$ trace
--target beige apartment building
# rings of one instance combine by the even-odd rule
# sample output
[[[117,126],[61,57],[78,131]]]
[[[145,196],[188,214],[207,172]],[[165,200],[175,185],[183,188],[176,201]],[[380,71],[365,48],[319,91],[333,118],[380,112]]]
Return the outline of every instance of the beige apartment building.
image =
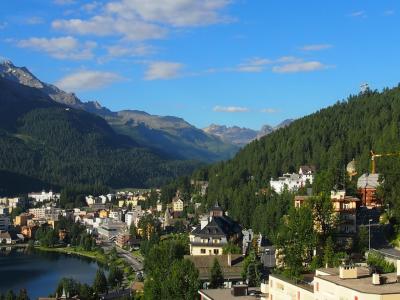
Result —
[[[269,286],[269,300],[400,300],[400,261],[397,262],[398,268],[397,273],[379,274],[370,274],[369,269],[364,267],[348,266],[342,266],[338,268],[328,268],[318,269],[315,274],[311,274],[305,275],[304,280],[295,282],[287,279],[278,275],[270,275]]]

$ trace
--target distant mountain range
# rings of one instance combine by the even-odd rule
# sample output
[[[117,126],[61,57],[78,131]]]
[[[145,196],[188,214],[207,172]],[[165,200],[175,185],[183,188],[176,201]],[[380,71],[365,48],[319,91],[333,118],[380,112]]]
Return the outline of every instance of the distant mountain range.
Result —
[[[38,89],[55,101],[62,104],[96,114],[106,119],[113,129],[120,133],[128,136],[140,145],[148,148],[157,150],[177,159],[189,159],[210,162],[231,158],[239,149],[236,145],[225,142],[213,135],[208,134],[202,130],[197,128],[180,118],[169,116],[161,116],[151,115],[145,112],[133,110],[127,110],[114,112],[104,107],[97,101],[82,102],[74,93],[68,93],[60,89],[53,85],[42,82],[25,67],[18,67],[9,61],[3,61],[0,65],[0,76],[23,85]]]
[[[239,149],[253,140],[270,133],[279,128],[290,124],[291,120],[287,120],[275,127],[265,125],[260,131],[244,128],[212,125],[202,130],[192,125],[181,118],[170,116],[159,116],[136,110],[126,110],[114,112],[103,106],[97,101],[82,102],[74,93],[66,92],[53,85],[41,81],[25,67],[17,67],[10,61],[2,61],[0,65],[0,77],[16,82],[23,85],[38,89],[55,101],[73,108],[82,110],[102,116],[116,132],[128,136],[138,144],[177,159],[187,159],[211,162],[232,158]]]
[[[254,140],[260,138],[273,132],[278,129],[285,127],[292,123],[295,120],[291,119],[287,119],[282,122],[275,127],[268,125],[264,125],[259,131],[247,128],[243,128],[236,126],[228,127],[223,125],[219,125],[213,124],[203,129],[207,133],[217,136],[222,140],[227,143],[242,147]]]

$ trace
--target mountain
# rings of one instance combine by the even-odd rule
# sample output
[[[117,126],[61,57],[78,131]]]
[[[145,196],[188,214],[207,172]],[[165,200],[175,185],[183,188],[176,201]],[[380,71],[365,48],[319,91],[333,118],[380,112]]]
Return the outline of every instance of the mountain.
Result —
[[[239,147],[243,147],[252,141],[260,138],[271,133],[276,130],[288,126],[294,119],[287,119],[282,122],[274,127],[269,125],[265,125],[258,131],[252,129],[246,128],[242,128],[237,126],[229,127],[222,125],[211,124],[210,126],[202,129],[207,133],[218,137],[227,143],[235,145]]]
[[[204,170],[196,172],[193,176],[203,180],[209,180],[208,196],[209,206],[218,201],[224,208],[229,210],[229,214],[246,226],[259,229],[258,220],[266,214],[270,200],[259,190],[266,191],[270,178],[278,176],[285,172],[296,171],[301,164],[316,165],[319,178],[315,187],[316,191],[329,191],[336,185],[341,188],[345,182],[345,168],[347,163],[355,159],[358,176],[365,172],[370,172],[370,149],[378,153],[399,153],[400,147],[400,86],[390,89],[385,89],[381,92],[375,91],[370,91],[357,95],[350,96],[347,100],[339,101],[334,105],[292,122],[289,126],[277,130],[259,140],[255,140],[241,150],[233,159],[223,163],[216,164]],[[400,219],[400,160],[399,155],[377,158],[377,171],[385,177],[385,184],[382,193],[385,200],[396,213],[396,217]],[[347,182],[346,187],[354,192],[356,177],[351,182]]]
[[[229,127],[222,125],[211,124],[209,127],[203,129],[206,133],[214,135],[220,138],[224,141],[241,147],[247,144],[256,138],[257,138],[258,131],[247,128],[242,128],[237,126]]]
[[[65,92],[53,85],[42,82],[37,78],[25,67],[18,67],[9,61],[3,61],[0,65],[0,77],[28,86],[39,89],[53,100],[59,103],[67,105],[72,108],[84,110],[88,112],[96,114],[102,117],[118,132],[129,136],[139,144],[152,149],[158,152],[162,152],[177,159],[193,159],[206,162],[212,162],[230,158],[240,149],[235,145],[225,142],[213,135],[208,134],[190,124],[183,119],[169,116],[159,116],[151,115],[145,112],[129,110],[113,112],[102,106],[98,101],[82,102],[75,94]]]
[[[129,137],[116,133],[104,119],[96,115],[80,109],[75,109],[55,101],[48,95],[46,90],[29,77],[24,79],[37,87],[31,87],[21,84],[15,80],[8,80],[3,75],[0,79],[0,194],[15,192],[15,188],[19,185],[18,191],[21,192],[32,186],[39,187],[58,187],[73,184],[93,184],[98,183],[117,188],[130,186],[141,187],[157,186],[173,178],[189,172],[199,163],[174,160],[162,153],[158,153],[143,147]],[[8,178],[16,178],[11,182]]]

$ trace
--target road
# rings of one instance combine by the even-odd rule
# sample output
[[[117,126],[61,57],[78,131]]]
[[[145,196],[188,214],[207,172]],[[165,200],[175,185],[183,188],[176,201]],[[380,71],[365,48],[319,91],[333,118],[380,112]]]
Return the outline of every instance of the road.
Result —
[[[135,272],[142,271],[143,269],[143,261],[140,259],[136,257],[130,252],[121,248],[116,246],[114,243],[107,241],[103,241],[102,246],[105,251],[110,251],[114,246],[118,254],[118,256],[126,260],[132,267]]]

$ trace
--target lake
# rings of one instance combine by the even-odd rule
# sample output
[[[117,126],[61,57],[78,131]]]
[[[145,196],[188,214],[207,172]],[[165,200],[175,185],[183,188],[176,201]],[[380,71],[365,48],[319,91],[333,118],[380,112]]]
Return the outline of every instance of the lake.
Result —
[[[16,294],[22,288],[26,288],[31,300],[36,299],[40,296],[45,297],[54,292],[61,278],[66,277],[75,279],[83,283],[92,284],[99,265],[95,262],[89,259],[64,254],[36,251],[32,253],[28,253],[22,248],[14,248],[8,251],[4,248],[0,248],[0,292],[3,293],[12,288]]]

